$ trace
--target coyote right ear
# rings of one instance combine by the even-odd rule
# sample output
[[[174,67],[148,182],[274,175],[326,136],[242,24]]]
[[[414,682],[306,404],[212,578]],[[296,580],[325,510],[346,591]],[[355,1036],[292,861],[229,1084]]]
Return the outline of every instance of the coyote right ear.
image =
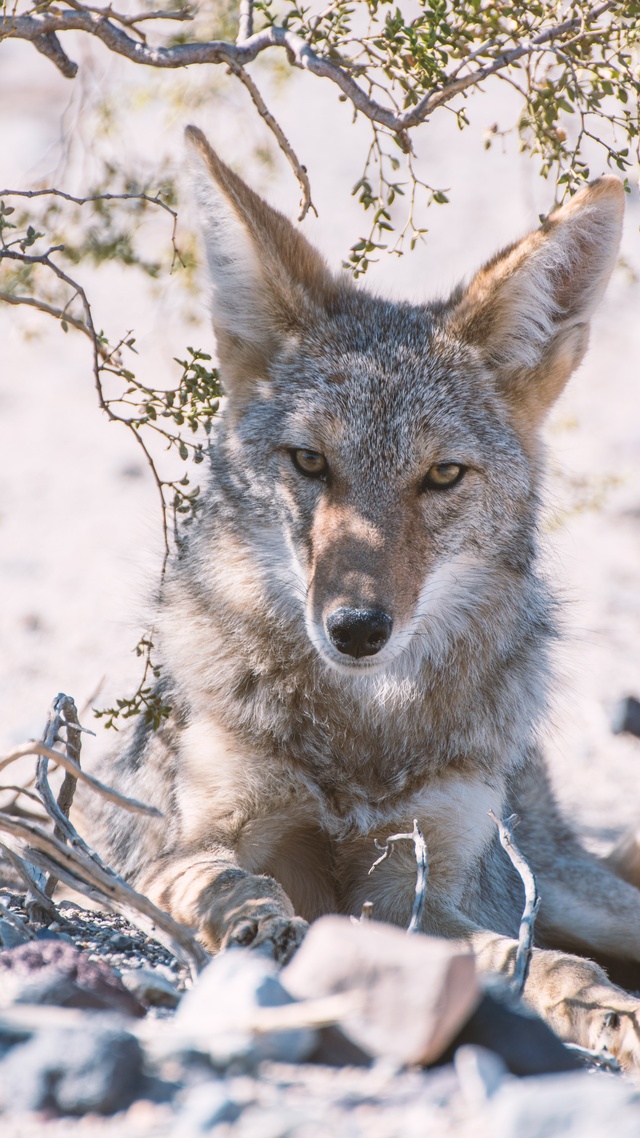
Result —
[[[602,178],[581,190],[534,232],[497,255],[477,273],[467,288],[453,296],[449,327],[464,341],[474,346],[492,370],[497,387],[511,407],[514,419],[524,435],[534,432],[584,354],[588,340],[589,321],[604,292],[616,260],[622,228],[624,189],[619,179],[610,176]]]
[[[212,313],[224,383],[231,395],[264,374],[270,359],[286,337],[300,329],[314,309],[325,307],[336,290],[336,285],[322,258],[286,218],[267,204],[221,161],[198,128],[189,125],[186,134],[193,156],[194,179],[213,290]]]

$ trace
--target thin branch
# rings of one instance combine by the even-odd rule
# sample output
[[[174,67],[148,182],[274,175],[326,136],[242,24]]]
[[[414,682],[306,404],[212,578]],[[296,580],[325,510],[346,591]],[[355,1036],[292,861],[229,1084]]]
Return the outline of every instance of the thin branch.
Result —
[[[0,290],[0,301],[13,305],[24,305],[32,307],[70,325],[90,338],[91,334],[85,323],[81,320],[71,315],[66,311],[38,298],[12,294]],[[105,350],[101,345],[100,352],[102,358],[106,360],[107,355]]]
[[[41,886],[41,882],[44,882],[44,874],[32,864],[22,858],[9,846],[4,843],[0,842],[0,849],[26,885],[27,891],[27,899],[26,904],[31,915],[35,910],[37,915],[39,910],[51,921],[58,919],[59,915],[54,904]],[[0,812],[0,819],[10,816]]]
[[[0,792],[10,791],[15,793],[17,798],[22,795],[27,797],[41,805],[42,804],[40,796],[28,788],[14,784],[2,784],[0,787]],[[13,801],[10,805],[13,806]]]
[[[55,188],[43,188],[35,190],[25,190],[21,191],[10,189],[0,190],[0,199],[7,197],[18,197],[30,199],[44,196],[56,197],[76,205],[81,206],[101,201],[125,201],[129,200],[142,201],[150,205],[158,206],[172,217],[172,243],[173,253],[172,270],[176,261],[183,262],[176,243],[178,216],[177,211],[163,201],[159,193],[152,195],[143,192],[113,193],[106,192],[84,196],[76,196]]]
[[[30,741],[17,747],[0,759],[0,770],[25,755],[41,755],[56,762],[75,777],[86,783],[108,800],[125,809],[146,814],[157,817],[162,817],[162,813],[157,808],[121,794],[113,789],[108,787],[97,779],[81,769],[68,756],[37,741]]]
[[[241,65],[233,64],[229,69],[243,84],[247,90],[258,112],[274,135],[280,148],[289,162],[302,191],[298,221],[302,221],[311,208],[317,217],[317,210],[312,201],[310,183],[306,167],[300,163],[282,128],[267,107],[261,94],[253,80]]]
[[[513,830],[520,820],[517,814],[512,814],[508,819],[500,820],[490,809],[488,813],[498,828],[500,842],[522,880],[525,892],[525,904],[519,928],[518,944],[512,979],[513,990],[519,997],[523,993],[529,969],[533,946],[535,921],[540,903],[535,876],[513,838]]]
[[[0,901],[0,914],[4,920],[8,921],[16,930],[24,936],[26,940],[30,940],[34,939],[35,934],[23,920],[20,916],[8,908]]]
[[[130,430],[143,452],[159,494],[164,544],[163,576],[170,553],[167,508],[162,483],[151,454],[135,425],[135,422],[113,412],[105,396],[102,384],[101,373],[104,366],[101,337],[97,333],[93,319],[92,310],[85,289],[61,269],[51,258],[52,254],[61,250],[60,246],[51,247],[44,254],[27,254],[5,246],[0,249],[0,259],[9,259],[28,265],[40,265],[51,270],[57,278],[73,290],[73,296],[68,304],[78,297],[84,311],[84,322],[86,333],[92,344],[92,358],[94,383],[100,407],[111,421],[121,423]],[[22,196],[36,195],[53,191],[26,191]],[[111,359],[117,348],[110,352]]]
[[[63,49],[55,32],[49,32],[39,36],[35,36],[32,41],[35,48],[55,65],[65,78],[75,78],[78,71],[78,65],[69,58]]]
[[[36,788],[47,813],[54,823],[54,836],[60,841],[67,841],[83,850],[89,856],[97,858],[76,832],[69,819],[69,814],[77,783],[77,773],[67,769],[56,802],[48,780],[48,768],[49,758],[45,755],[39,755],[36,770]],[[60,731],[64,726],[67,738],[64,744],[69,758],[80,770],[81,732],[74,701],[61,692],[53,702],[42,742],[51,749],[55,742],[61,742]],[[51,898],[57,884],[57,878],[51,874],[46,884],[45,892]],[[98,864],[102,864],[98,858]]]
[[[240,0],[240,13],[238,34],[236,44],[242,44],[253,35],[253,0]]]
[[[382,854],[372,865],[369,871],[369,875],[383,862],[391,855],[395,843],[402,841],[413,841],[417,870],[414,901],[410,922],[407,929],[407,933],[421,932],[426,895],[429,868],[427,847],[422,833],[418,825],[417,819],[414,819],[412,832],[395,834],[390,836],[382,844],[375,838],[374,843],[377,849],[382,850]],[[364,907],[362,916],[365,920]]]

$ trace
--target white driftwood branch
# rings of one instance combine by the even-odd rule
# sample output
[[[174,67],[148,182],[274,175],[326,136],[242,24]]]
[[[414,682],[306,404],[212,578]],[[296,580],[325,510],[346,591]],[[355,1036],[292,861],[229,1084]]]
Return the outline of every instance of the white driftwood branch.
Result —
[[[20,934],[24,936],[26,940],[33,940],[35,935],[31,928],[26,924],[18,914],[9,909],[0,901],[0,916],[14,927]]]
[[[489,815],[498,827],[500,842],[522,880],[525,893],[525,905],[520,924],[517,950],[512,979],[513,990],[519,997],[523,993],[529,969],[533,946],[535,921],[540,903],[535,876],[524,856],[519,849],[513,837],[513,830],[520,820],[517,814],[513,814],[507,819],[501,820],[489,809]]]
[[[27,892],[26,905],[30,918],[35,910],[38,917],[42,914],[50,921],[58,919],[59,915],[54,903],[47,895],[44,889],[44,877],[36,867],[22,858],[10,846],[0,842],[0,849],[25,884]],[[5,816],[0,812],[0,820]]]
[[[383,851],[381,856],[374,862],[369,871],[369,875],[384,861],[390,856],[394,844],[400,841],[413,841],[417,870],[414,902],[410,922],[407,929],[407,933],[413,933],[421,931],[426,895],[429,868],[427,847],[422,833],[418,825],[417,819],[414,819],[412,833],[400,833],[389,836],[383,844],[374,839],[376,848]],[[362,919],[367,919],[365,915],[363,906]]]
[[[83,771],[73,760],[64,754],[38,741],[30,741],[14,748],[11,752],[0,759],[0,770],[25,755],[38,755],[54,761],[75,777],[84,782],[108,800],[121,807],[128,810],[147,814],[151,816],[162,817],[162,812],[154,807],[123,795],[113,789],[106,786],[96,778]]]

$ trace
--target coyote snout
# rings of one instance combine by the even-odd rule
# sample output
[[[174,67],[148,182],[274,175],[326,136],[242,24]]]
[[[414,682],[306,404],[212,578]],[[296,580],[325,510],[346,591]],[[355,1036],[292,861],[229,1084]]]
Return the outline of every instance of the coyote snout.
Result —
[[[377,511],[361,509],[355,490],[346,488],[340,502],[337,489],[328,481],[321,491],[307,541],[308,585],[306,611],[306,631],[322,659],[340,671],[352,673],[377,671],[387,668],[406,645],[408,630],[413,627],[423,578],[428,571],[429,542],[424,516],[420,517],[420,510],[408,509],[398,490],[384,494],[379,490]],[[392,468],[388,472],[388,482],[393,482],[395,473]],[[356,470],[353,481],[357,483],[360,472]]]
[[[340,653],[357,659],[375,655],[384,647],[391,634],[394,619],[381,609],[361,609],[342,606],[325,619],[325,626],[330,640]]]

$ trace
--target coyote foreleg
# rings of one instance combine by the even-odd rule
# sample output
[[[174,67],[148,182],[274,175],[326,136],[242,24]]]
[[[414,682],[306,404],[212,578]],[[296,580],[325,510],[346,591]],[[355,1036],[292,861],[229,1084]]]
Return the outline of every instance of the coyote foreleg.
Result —
[[[187,926],[194,927],[205,946],[213,951],[235,944],[264,948],[280,962],[286,962],[301,942],[308,924],[295,915],[293,906],[281,886],[271,877],[249,873],[238,865],[233,851],[221,846],[157,863],[139,884],[150,898]]]
[[[640,1001],[610,983],[604,971],[592,961],[555,950],[534,949],[524,993],[525,1001],[543,1017],[562,1039],[599,1052],[605,1048],[619,1061],[623,1068],[640,1067]],[[480,966],[489,971],[512,975],[518,942],[491,932],[476,930],[469,938]]]

